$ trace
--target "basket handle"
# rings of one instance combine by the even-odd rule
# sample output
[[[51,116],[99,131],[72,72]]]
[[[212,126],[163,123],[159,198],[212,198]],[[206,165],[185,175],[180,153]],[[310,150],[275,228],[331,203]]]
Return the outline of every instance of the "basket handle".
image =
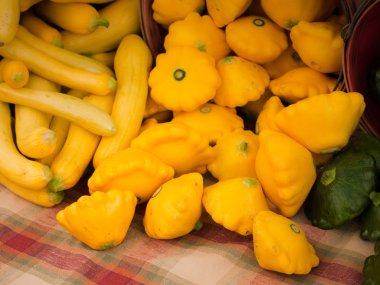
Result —
[[[358,21],[359,17],[363,11],[370,3],[375,1],[373,0],[341,0],[341,5],[344,14],[348,22],[343,27],[341,31],[341,36],[344,42],[345,47],[347,42],[351,36],[353,30],[357,21]],[[339,73],[335,87],[333,88],[334,92],[336,90],[347,91],[347,86],[344,84],[345,82],[344,68],[342,67]]]
[[[346,43],[349,39],[355,26],[355,25],[363,11],[370,3],[376,1],[374,0],[364,0],[360,1],[348,0],[341,0],[341,4],[342,8],[347,20],[347,24],[342,28],[341,34],[344,41]],[[359,2],[358,4],[356,3]]]

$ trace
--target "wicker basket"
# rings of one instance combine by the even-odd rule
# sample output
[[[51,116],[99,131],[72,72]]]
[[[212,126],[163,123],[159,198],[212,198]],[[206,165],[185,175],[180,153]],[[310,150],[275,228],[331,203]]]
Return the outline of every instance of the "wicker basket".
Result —
[[[342,1],[342,7],[344,8],[348,23],[342,31],[342,36],[345,42],[345,49],[343,61],[343,75],[345,86],[348,91],[356,91],[361,93],[365,96],[366,108],[359,126],[366,132],[371,133],[380,138],[380,104],[376,102],[369,92],[368,82],[369,68],[371,63],[380,59],[380,0],[352,1],[347,1]]]

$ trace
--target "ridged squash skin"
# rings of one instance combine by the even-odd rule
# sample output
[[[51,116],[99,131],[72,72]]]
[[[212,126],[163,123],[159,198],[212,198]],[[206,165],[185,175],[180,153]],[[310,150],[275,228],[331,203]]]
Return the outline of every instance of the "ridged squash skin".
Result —
[[[57,60],[72,67],[84,70],[95,73],[105,73],[113,76],[114,74],[111,69],[100,62],[91,58],[87,56],[82,55],[69,50],[52,45],[44,42],[43,40],[36,36],[26,28],[24,26],[20,25],[17,32],[16,37],[21,40]]]
[[[50,44],[54,45],[63,49],[62,38],[60,31],[47,23],[39,17],[37,17],[33,12],[29,11],[22,14],[20,20],[20,24],[24,27],[31,33],[40,39]]]
[[[46,187],[52,176],[50,168],[38,162],[29,159],[23,156],[17,149],[13,137],[11,125],[11,116],[9,104],[0,101],[0,132],[1,136],[0,143],[0,173],[9,180],[21,187],[32,189],[40,189]]]
[[[36,90],[28,88],[13,89],[4,83],[0,83],[0,100],[8,103],[19,104],[33,108],[50,114],[54,114],[60,116],[85,128],[96,134],[106,136],[110,136],[116,134],[116,128],[114,123],[109,114],[88,102],[82,100],[82,99],[62,93],[42,90]]]
[[[53,207],[61,203],[64,197],[64,192],[52,192],[46,187],[39,189],[34,189],[24,186],[22,186],[15,182],[10,180],[8,177],[1,173],[0,174],[0,184],[7,188],[10,191],[21,198],[27,201],[42,207]]]
[[[137,34],[140,32],[139,11],[139,0],[117,0],[108,4],[103,8],[99,12],[101,18],[108,19],[109,23],[108,28],[100,28],[91,33],[84,35],[68,32],[62,32],[62,38],[64,47],[69,50],[79,53],[90,54],[110,51],[116,48],[120,42],[122,38],[129,34]]]
[[[223,27],[233,21],[245,12],[251,4],[253,0],[237,0],[233,1],[229,0],[207,0],[206,3],[208,12],[211,17],[215,23],[219,27]]]
[[[91,161],[96,150],[101,137],[75,124],[71,124],[63,147],[53,160],[51,164],[51,169],[53,174],[53,178],[49,183],[49,188],[53,191],[60,191],[68,189],[76,185],[77,183],[83,175],[88,165]],[[90,95],[84,96],[83,100],[92,104],[110,114],[114,100],[114,94],[110,94],[106,96]]]
[[[112,136],[102,138],[94,155],[93,164],[96,168],[103,159],[116,152],[124,148],[128,147],[132,139],[137,136],[143,119],[148,93],[148,78],[151,68],[153,59],[150,51],[147,45],[141,37],[137,35],[131,34],[123,38],[117,49],[114,63],[116,76],[118,81],[118,86],[116,92],[113,106],[111,112],[111,117],[115,124],[118,131]]]
[[[342,66],[342,56],[344,49],[344,43],[341,35],[342,25],[332,22],[312,22],[300,21],[297,25],[292,28],[290,32],[290,38],[295,49],[304,63],[311,68],[322,73],[338,73]]]
[[[285,51],[288,47],[288,37],[284,29],[283,29],[266,17],[264,17],[253,15],[240,17],[227,25],[226,28],[226,39],[228,44],[235,53],[239,56],[258,64],[264,64],[273,61]]]
[[[44,1],[38,4],[33,8],[39,16],[45,19],[51,23],[67,31],[79,34],[88,34],[92,32],[101,27],[108,27],[109,23],[107,19],[101,18],[98,11],[95,7],[88,3],[80,3],[76,2],[68,3],[57,3],[50,1]]]
[[[0,55],[7,58],[16,59],[23,61],[30,71],[40,76],[64,86],[74,89],[80,90],[99,95],[106,95],[115,90],[117,84],[115,78],[111,75],[105,72],[99,73],[92,72],[76,67],[71,66],[58,60],[41,50],[30,45],[16,37],[10,44],[0,47]]]
[[[50,129],[50,122],[53,115],[29,107],[17,104],[15,106],[15,130],[17,146],[20,152],[26,156],[31,158],[38,159],[48,156],[53,152],[56,146],[56,135],[54,131]],[[37,90],[43,90],[56,92],[60,92],[60,86],[50,81],[38,76],[32,74],[26,87]]]
[[[260,1],[262,8],[269,17],[276,23],[283,28],[289,30],[296,25],[301,21],[313,22],[323,20],[329,16],[337,6],[338,1],[334,0],[264,0]]]
[[[0,20],[1,18],[0,27],[0,46],[7,44],[11,42],[15,36],[17,29],[20,17],[20,4],[18,0],[4,0],[0,2]]]

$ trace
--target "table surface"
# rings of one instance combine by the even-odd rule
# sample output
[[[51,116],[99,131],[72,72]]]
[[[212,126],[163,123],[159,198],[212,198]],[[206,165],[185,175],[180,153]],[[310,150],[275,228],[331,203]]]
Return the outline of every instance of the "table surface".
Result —
[[[254,256],[252,236],[244,237],[225,229],[213,222],[207,214],[202,215],[203,228],[199,232],[194,231],[186,236],[172,240],[157,240],[149,238],[145,233],[142,223],[144,212],[144,205],[138,205],[135,216],[123,243],[117,247],[104,251],[91,250],[73,237],[55,221],[55,216],[58,211],[73,202],[87,191],[85,184],[79,182],[76,187],[67,191],[64,201],[54,208],[43,208],[21,199],[0,185],[0,284],[14,285],[79,284],[182,284],[269,284],[273,285],[284,284],[334,284],[357,285],[362,283],[363,277],[361,272],[365,258],[373,253],[373,243],[360,239],[358,222],[354,221],[338,230],[325,231],[312,226],[301,211],[293,220],[299,223],[320,258],[320,264],[307,275],[286,275],[261,269]]]

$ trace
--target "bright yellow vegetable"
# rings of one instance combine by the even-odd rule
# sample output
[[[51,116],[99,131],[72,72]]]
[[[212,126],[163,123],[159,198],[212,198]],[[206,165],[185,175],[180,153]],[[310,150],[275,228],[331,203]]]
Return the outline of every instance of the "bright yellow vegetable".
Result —
[[[50,192],[46,186],[40,189],[33,189],[27,186],[20,186],[17,182],[11,180],[4,174],[0,172],[0,184],[1,184],[16,195],[30,202],[43,207],[52,207],[59,204],[63,200],[64,196],[63,192],[58,193]]]
[[[255,256],[260,266],[265,269],[287,274],[308,274],[312,268],[319,265],[319,259],[313,246],[309,243],[305,234],[299,224],[289,219],[270,211],[262,211],[255,216],[253,227],[253,243]]]
[[[114,135],[116,131],[115,125],[111,117],[107,113],[90,103],[82,100],[73,96],[69,96],[62,93],[25,88],[15,89],[11,88],[4,83],[0,83],[0,101],[27,106],[51,114],[63,117],[87,129],[96,134],[107,136]]]
[[[205,7],[205,0],[197,0],[193,1],[185,0],[187,1],[179,0],[153,0],[152,3],[153,17],[154,21],[166,27],[178,20],[183,20],[186,16],[192,12],[196,12],[200,14],[202,13]]]
[[[293,103],[303,99],[309,97],[316,95],[328,93],[332,92],[336,84],[336,79],[330,77],[323,73],[317,71],[309,67],[299,67],[291,70],[283,74],[283,75],[276,79],[271,80],[269,87],[272,93],[277,96],[289,103]]]
[[[2,46],[11,42],[15,36],[17,29],[20,17],[20,4],[18,0],[2,0],[0,3],[0,46]]]
[[[56,141],[55,147],[53,152],[51,154],[40,159],[38,161],[46,165],[50,166],[53,160],[58,153],[59,153],[63,146],[65,142],[71,122],[67,120],[64,118],[57,116],[55,116],[51,119],[49,128],[55,133]],[[71,96],[75,96],[79,98],[83,98],[88,94],[83,92],[75,90],[70,90],[66,93]]]
[[[276,115],[285,107],[282,103],[279,97],[275,96],[271,96],[265,103],[257,118],[256,122],[255,131],[259,135],[262,131],[267,130],[280,131],[280,130],[276,124],[275,119]]]
[[[59,61],[34,47],[19,39],[15,38],[10,44],[0,47],[0,55],[12,59],[17,59],[23,61],[30,71],[49,80],[70,88],[84,91],[98,95],[106,95],[114,91],[116,87],[116,81],[111,74],[104,73],[98,74],[73,67]]]
[[[52,115],[23,105],[15,104],[15,131],[17,146],[20,152],[29,158],[38,159],[50,155],[54,150],[56,146],[56,135],[54,131],[49,128]],[[26,87],[35,90],[42,90],[56,92],[60,92],[60,86],[41,77],[31,74],[30,79]]]
[[[363,97],[360,93],[354,92],[347,93],[340,91],[335,91],[328,94],[321,94],[310,97],[288,106],[278,113],[275,119],[277,126],[285,133],[303,145],[311,151],[315,153],[327,153],[336,151],[341,149],[347,144],[350,137],[356,128],[365,108],[365,103]]]
[[[102,52],[108,52],[114,50],[126,35],[140,32],[139,13],[139,0],[117,0],[108,4],[99,10],[100,17],[108,20],[109,24],[108,28],[100,28],[91,33],[83,35],[64,31],[62,34],[64,47],[69,50],[79,53],[86,54],[92,54]]]
[[[90,33],[94,31],[100,27],[108,27],[109,23],[107,19],[101,17],[95,7],[87,3],[80,3],[76,2],[70,3],[57,3],[50,1],[43,1],[35,5],[35,10],[38,15],[53,24],[63,29],[74,33],[81,34],[86,34]]]
[[[126,148],[108,157],[99,164],[88,181],[88,185],[90,193],[94,193],[96,191],[101,191],[106,192],[114,188],[119,189],[132,191],[138,199],[139,204],[140,203],[146,202],[160,186],[160,185],[174,177],[174,169],[170,166],[164,163],[155,155],[147,151],[135,148]]]
[[[338,1],[334,0],[307,0],[309,1],[301,0],[261,0],[261,5],[266,14],[276,23],[280,26],[284,28],[289,30],[300,22],[300,21],[313,22],[324,19],[330,15],[337,6]]]
[[[114,60],[116,52],[115,51],[112,51],[108,52],[104,52],[87,55],[89,57],[101,63],[111,69],[114,69]]]
[[[19,0],[20,6],[20,11],[23,12],[27,11],[28,10],[34,5],[37,3],[43,1],[41,0]]]
[[[21,88],[25,86],[28,82],[29,78],[29,71],[25,64],[21,61],[17,60],[12,60],[5,59],[1,60],[5,62],[1,64],[1,79],[11,87],[14,88]]]
[[[244,13],[252,3],[252,0],[240,0],[236,1],[224,0],[206,0],[207,10],[208,13],[218,27],[223,27],[233,21]]]
[[[283,133],[267,130],[260,132],[259,139],[260,146],[257,152],[255,165],[258,180],[259,180],[268,199],[280,210],[281,214],[287,217],[292,217],[298,212],[306,198],[316,178],[316,171],[311,153],[303,146]]]
[[[342,59],[344,44],[341,34],[342,25],[332,22],[309,22],[301,21],[291,29],[290,36],[293,46],[305,64],[319,72],[330,73],[339,72],[342,65]]]
[[[48,24],[39,17],[30,11],[21,14],[20,24],[24,27],[31,33],[42,40],[50,44],[52,44],[58,47],[63,48],[62,37],[60,31],[54,27]]]
[[[216,61],[230,53],[230,49],[226,42],[224,30],[218,28],[214,23],[210,16],[206,15],[202,16],[195,12],[191,12],[182,20],[178,20],[169,26],[167,35],[165,36],[164,43],[165,50],[168,50],[173,47],[182,46],[191,46],[196,48],[213,56]]]
[[[117,128],[117,133],[109,137],[103,137],[100,142],[93,159],[93,164],[96,168],[101,161],[111,154],[116,152],[129,146],[132,139],[138,135],[143,118],[148,92],[148,78],[152,63],[152,56],[147,45],[141,37],[137,35],[132,34],[124,37],[118,47],[115,57],[115,71],[118,81],[118,85],[112,110],[111,116]]]
[[[218,139],[223,135],[237,129],[243,129],[244,125],[243,119],[237,114],[236,109],[221,106],[211,103],[207,103],[202,105],[193,111],[187,112],[174,112],[172,121],[178,123],[183,123],[200,133],[204,137],[208,140],[209,144],[215,144]]]
[[[156,65],[150,73],[148,82],[151,89],[151,97],[158,103],[170,110],[177,111],[190,111],[194,110],[214,97],[217,89],[221,83],[219,75],[215,66],[215,62],[214,58],[206,53],[200,51],[194,47],[183,46],[181,47],[173,47],[166,52],[159,54],[156,58]]]
[[[259,141],[258,136],[249,130],[238,129],[223,135],[223,136],[218,139],[214,149],[216,153],[216,159],[207,166],[208,171],[216,178],[219,180],[224,180],[239,177],[256,177],[255,163],[257,151],[259,147]]]
[[[243,106],[249,101],[257,101],[264,93],[269,84],[269,76],[266,70],[262,66],[237,56],[226,56],[217,63],[217,69],[221,77],[222,82],[221,86],[217,89],[216,94],[213,100],[216,104],[229,107],[231,108]]]
[[[42,40],[35,36],[25,28],[20,25],[17,32],[16,37],[36,49],[67,65],[80,69],[95,73],[105,73],[113,76],[113,71],[107,67],[103,64],[86,56],[78,54],[69,50],[56,47],[52,45],[46,43]]]
[[[262,64],[270,62],[276,59],[288,46],[288,38],[284,30],[265,17],[256,16],[252,15],[253,16],[244,16],[235,20],[226,26],[226,38],[227,42],[231,48],[238,56],[259,64]]]
[[[213,150],[209,145],[208,140],[198,132],[192,128],[182,123],[176,122],[168,122],[154,125],[144,131],[132,141],[131,146],[137,148],[145,150],[154,154],[165,163],[173,167],[177,176],[183,174],[191,172],[197,172],[206,173],[206,166],[215,159],[215,154]]]
[[[255,178],[247,177],[241,176],[243,177],[232,178],[217,182],[205,188],[202,201],[205,208],[215,222],[230,230],[245,236],[252,234],[252,226],[254,218],[259,212],[269,210],[268,204],[261,187],[260,182]]]
[[[302,61],[300,57],[296,51],[295,51],[291,45],[289,45],[287,49],[277,57],[274,61],[264,64],[263,66],[267,71],[270,76],[271,79],[275,79],[281,76],[288,71],[289,71],[293,69],[306,66]]]
[[[51,164],[51,168],[53,176],[48,186],[51,191],[60,191],[68,189],[76,185],[77,183],[83,175],[96,150],[101,137],[73,123],[72,123],[69,128],[65,142],[60,152],[56,155]],[[110,113],[114,99],[114,94],[110,94],[106,96],[89,95],[83,98],[83,100],[92,104],[108,113]]]
[[[160,239],[174,239],[186,235],[192,231],[200,218],[202,211],[203,177],[198,173],[189,173],[173,179],[163,184],[153,195],[149,200],[147,204],[143,221],[146,234],[151,238]]]
[[[0,133],[2,137],[0,141],[0,173],[9,180],[18,185],[27,188],[35,190],[45,188],[52,175],[49,167],[35,161],[28,159],[19,153],[13,140],[13,136],[11,124],[11,115],[9,105],[0,100]]]
[[[56,220],[77,239],[93,249],[98,250],[105,250],[119,245],[125,238],[134,215],[137,202],[135,195],[130,191],[123,191],[115,189],[106,193],[102,192],[94,192],[91,196],[85,195],[79,198],[78,200],[57,213]]]

